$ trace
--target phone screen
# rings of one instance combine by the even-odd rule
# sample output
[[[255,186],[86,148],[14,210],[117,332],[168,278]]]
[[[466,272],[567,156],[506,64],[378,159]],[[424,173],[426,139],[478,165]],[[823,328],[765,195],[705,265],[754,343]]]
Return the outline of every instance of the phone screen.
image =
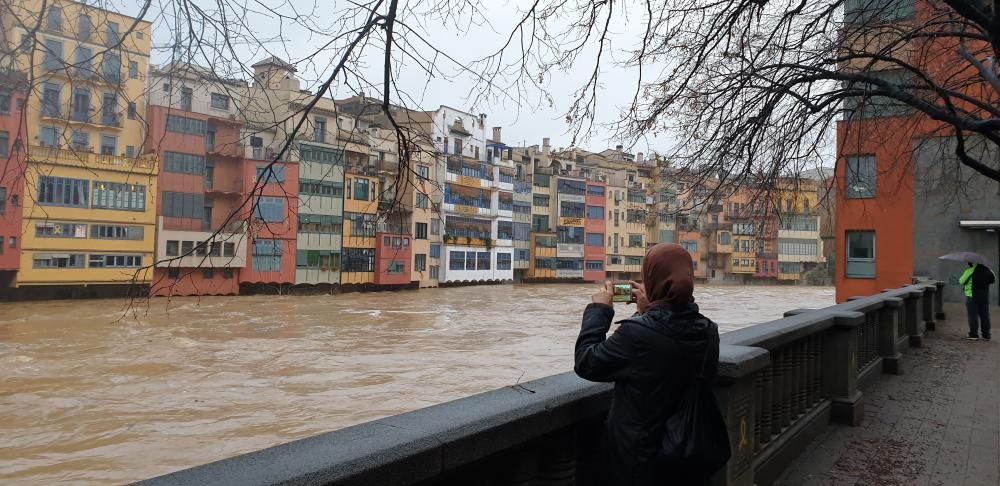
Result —
[[[626,283],[622,284],[621,283],[613,284],[613,302],[623,302],[627,303],[632,301],[632,289],[630,284]]]

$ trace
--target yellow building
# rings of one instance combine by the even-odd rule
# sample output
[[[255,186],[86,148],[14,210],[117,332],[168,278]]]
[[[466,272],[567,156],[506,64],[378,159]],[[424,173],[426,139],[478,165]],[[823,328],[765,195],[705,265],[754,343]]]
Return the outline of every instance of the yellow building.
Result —
[[[345,158],[346,168],[344,190],[345,194],[343,228],[343,260],[341,270],[341,284],[375,284],[376,263],[375,259],[376,235],[380,195],[382,190],[376,172],[368,166],[369,157],[367,143],[362,145],[360,140],[354,141],[345,141]]]
[[[152,273],[155,239],[157,162],[155,157],[142,155],[145,136],[145,77],[149,63],[151,24],[92,6],[67,1],[45,2],[38,0],[16,0],[0,16],[8,47],[16,49],[17,68],[33,79],[32,93],[26,101],[27,148],[26,194],[24,198],[21,267],[14,285],[147,283]],[[34,37],[23,26],[40,26]]]

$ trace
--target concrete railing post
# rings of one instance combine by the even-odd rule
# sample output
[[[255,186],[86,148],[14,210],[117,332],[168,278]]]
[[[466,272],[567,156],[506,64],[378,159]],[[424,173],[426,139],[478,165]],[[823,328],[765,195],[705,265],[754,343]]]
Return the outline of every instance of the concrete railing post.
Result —
[[[922,316],[926,330],[931,331],[935,330],[936,328],[934,304],[937,292],[936,284],[932,283],[927,283],[924,287],[924,292],[921,297],[922,309]]]
[[[902,375],[904,371],[902,348],[897,337],[902,334],[899,329],[902,325],[900,314],[903,304],[903,299],[892,297],[886,297],[883,301],[883,306],[878,311],[879,326],[878,337],[878,345],[879,353],[883,359],[882,369],[884,373]]]
[[[835,422],[852,426],[860,426],[863,416],[863,394],[858,388],[857,362],[858,358],[858,343],[855,337],[856,328],[865,323],[865,314],[858,312],[838,312],[834,314],[835,324],[827,333],[822,356],[824,382],[827,394],[831,399],[831,415]]]
[[[761,348],[743,346],[721,345],[720,349],[718,385],[715,390],[720,409],[728,427],[732,452],[732,456],[723,471],[716,474],[711,483],[714,486],[754,486],[754,455],[757,444],[755,433],[757,409],[755,383],[757,374],[768,367],[770,363],[769,351]]]
[[[925,330],[925,325],[920,313],[922,307],[919,302],[923,294],[921,290],[912,290],[904,295],[905,323],[905,328],[906,332],[909,337],[909,343],[911,347],[921,347]]]
[[[935,318],[938,320],[946,320],[946,315],[944,309],[944,303],[943,299],[946,282],[940,281],[935,281],[936,290],[934,297],[935,305]]]

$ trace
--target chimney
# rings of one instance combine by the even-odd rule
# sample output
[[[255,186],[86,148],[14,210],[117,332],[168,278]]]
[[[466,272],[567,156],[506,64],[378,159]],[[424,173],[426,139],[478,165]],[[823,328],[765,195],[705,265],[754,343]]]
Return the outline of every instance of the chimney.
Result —
[[[616,146],[616,150],[620,152],[623,150],[623,145],[620,144]]]
[[[479,117],[480,119],[480,128],[484,128],[487,115],[484,113],[480,113]]]
[[[641,162],[640,163],[645,161],[644,157],[644,153],[640,152],[638,152],[636,158],[637,162]]]
[[[546,155],[550,153],[550,138],[546,137],[544,139],[543,137],[542,152]]]
[[[493,134],[492,138],[494,142],[500,143],[501,141],[501,127],[497,126],[499,127],[494,127],[492,128]]]

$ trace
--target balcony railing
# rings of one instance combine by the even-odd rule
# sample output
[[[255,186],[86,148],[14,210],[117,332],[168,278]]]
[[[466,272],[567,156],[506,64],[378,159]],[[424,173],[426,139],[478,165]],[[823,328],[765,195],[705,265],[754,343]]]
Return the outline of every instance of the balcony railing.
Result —
[[[155,169],[157,162],[154,155],[146,155],[133,157],[99,154],[88,152],[63,149],[58,147],[40,146],[29,146],[27,156],[32,160],[78,166],[100,168],[100,167],[124,170],[141,169]]]

